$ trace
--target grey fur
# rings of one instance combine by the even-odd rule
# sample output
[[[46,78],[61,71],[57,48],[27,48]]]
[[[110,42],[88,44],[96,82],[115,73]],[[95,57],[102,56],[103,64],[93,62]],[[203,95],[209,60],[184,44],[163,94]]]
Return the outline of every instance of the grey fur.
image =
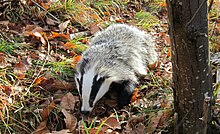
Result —
[[[117,82],[125,80],[128,80],[138,85],[138,78],[141,76],[146,75],[147,65],[156,62],[158,56],[155,50],[155,45],[153,42],[152,36],[134,27],[123,24],[113,24],[104,30],[99,32],[92,38],[90,47],[83,53],[81,59],[77,65],[76,70],[77,68],[77,73],[87,72],[91,68],[95,66],[95,74],[98,74],[100,76],[105,77],[105,76],[113,82]],[[131,91],[129,92],[133,92],[132,88]]]

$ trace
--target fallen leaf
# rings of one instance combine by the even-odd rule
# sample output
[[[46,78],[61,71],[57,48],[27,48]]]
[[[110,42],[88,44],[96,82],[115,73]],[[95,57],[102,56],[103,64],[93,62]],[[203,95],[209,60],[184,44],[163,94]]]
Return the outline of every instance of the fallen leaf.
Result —
[[[67,40],[69,40],[69,35],[64,34],[60,34],[56,32],[50,32],[53,34],[49,36],[48,39],[52,40],[52,39],[57,38],[60,37],[58,38],[63,38]]]
[[[159,61],[157,62],[156,62],[153,64],[149,64],[148,67],[150,69],[155,69],[160,67],[161,62]]]
[[[144,124],[140,122],[140,123],[137,124],[133,130],[133,132],[134,130],[136,134],[145,134],[146,132],[146,128]]]
[[[24,79],[26,74],[25,74],[27,70],[26,66],[21,62],[17,63],[14,65],[14,73],[17,75],[18,79]]]
[[[49,9],[50,8],[50,4],[46,3],[43,3],[43,2],[39,4],[45,9]]]
[[[76,64],[80,61],[81,57],[80,55],[76,55],[78,56],[74,56],[73,59],[75,64]]]
[[[34,83],[36,85],[42,84],[40,83],[44,80],[47,80],[47,78],[45,77],[40,77],[36,79]]]
[[[76,48],[75,47],[75,43],[68,42],[63,45],[64,46],[64,50],[68,50]]]
[[[47,44],[46,40],[44,39],[42,35],[38,32],[33,32],[33,35],[39,38],[40,38],[41,43],[45,45]]]
[[[46,133],[49,134],[72,134],[69,129],[62,129],[64,130],[56,131],[52,131],[52,133]]]
[[[63,32],[67,27],[70,22],[70,20],[68,20],[60,24],[59,23],[59,27],[58,25],[60,31]]]
[[[76,89],[73,84],[74,83],[70,83],[63,80],[54,80],[54,85],[57,90],[61,89],[65,90],[69,90]]]
[[[74,95],[73,97],[72,93],[68,92],[70,93],[68,93],[64,96],[63,97],[61,103],[61,108],[62,108],[69,111],[70,110],[74,111],[76,101]]]
[[[64,109],[62,109],[62,113],[63,113],[65,117],[64,122],[65,120],[66,128],[68,128],[71,132],[75,132],[74,131],[77,125],[77,118]]]
[[[170,57],[171,57],[171,48],[168,48],[167,56]]]
[[[46,125],[47,121],[48,120],[44,120],[44,121],[40,123],[40,124],[37,128],[33,133],[34,134],[45,134],[50,132],[47,127]]]
[[[164,3],[160,4],[161,7],[166,7],[166,2],[162,2]]]
[[[53,102],[51,102],[47,107],[43,109],[41,116],[42,121],[47,120],[48,117],[50,113],[56,106],[57,105]]]
[[[145,119],[145,115],[140,115],[142,116],[136,116],[129,118],[128,123],[129,127],[134,128],[135,128],[135,126],[139,123],[144,121]]]
[[[172,110],[163,110],[163,114],[160,119],[158,126],[166,128],[164,127],[167,127],[169,125],[168,122],[168,121],[173,113]]]
[[[4,60],[5,56],[5,54],[1,52],[0,53],[0,62]]]
[[[100,28],[96,25],[98,24],[94,24],[90,25],[90,29],[89,27],[91,33],[94,34],[99,31],[100,31]]]
[[[112,130],[121,129],[121,126],[118,120],[114,117],[110,117],[105,121],[105,125],[106,125],[112,129],[114,129]]]
[[[76,88],[73,83],[71,83],[61,80],[55,80],[51,78],[50,79],[42,80],[41,82],[41,86],[47,90],[51,91],[60,90],[69,90],[76,89]]]
[[[54,97],[54,101],[57,105],[59,103],[60,105],[60,101],[61,102],[64,95],[65,94],[61,91],[63,90],[57,90],[54,94],[53,99]],[[78,102],[78,97],[77,100]]]
[[[0,22],[1,25],[5,25],[7,27],[9,23],[9,21],[0,21]]]
[[[148,133],[153,133],[156,129],[159,124],[161,118],[163,114],[162,110],[158,111],[156,114],[153,112],[151,112],[149,117],[150,117],[148,122],[149,122],[147,130]]]
[[[138,89],[136,88],[132,94],[131,101],[131,102],[135,102],[137,99],[138,93]]]
[[[103,131],[98,129],[99,128],[92,128],[90,129],[89,130],[89,134],[103,134],[105,133]],[[98,132],[99,133],[97,133],[97,132]]]
[[[5,92],[8,96],[11,94],[12,90],[13,89],[9,86],[4,85],[0,85],[0,87],[1,91]]]
[[[166,44],[170,46],[171,44],[170,36],[165,36],[165,40]]]
[[[47,17],[46,19],[46,23],[49,25],[53,25],[52,26],[56,25],[57,21],[56,21],[52,19]]]

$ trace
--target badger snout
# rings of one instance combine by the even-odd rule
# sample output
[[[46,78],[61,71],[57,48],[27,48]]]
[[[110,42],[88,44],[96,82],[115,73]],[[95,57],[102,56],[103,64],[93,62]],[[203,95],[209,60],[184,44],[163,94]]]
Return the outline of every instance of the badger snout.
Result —
[[[89,114],[91,112],[89,111],[81,111],[82,114],[85,115]]]

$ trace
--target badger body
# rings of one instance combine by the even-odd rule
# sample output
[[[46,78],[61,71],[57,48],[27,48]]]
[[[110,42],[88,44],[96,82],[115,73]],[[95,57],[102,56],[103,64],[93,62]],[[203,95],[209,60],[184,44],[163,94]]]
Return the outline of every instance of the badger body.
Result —
[[[157,55],[154,44],[150,35],[134,27],[123,24],[113,24],[104,30],[99,32],[92,38],[90,46],[87,50],[83,52],[81,60],[77,63],[76,70],[75,81],[80,95],[81,101],[81,109],[82,113],[87,113],[91,111],[95,105],[98,100],[100,99],[112,88],[118,92],[118,102],[120,107],[124,106],[129,104],[132,93],[138,83],[138,80],[140,76],[146,75],[147,65],[154,63],[157,59]]]

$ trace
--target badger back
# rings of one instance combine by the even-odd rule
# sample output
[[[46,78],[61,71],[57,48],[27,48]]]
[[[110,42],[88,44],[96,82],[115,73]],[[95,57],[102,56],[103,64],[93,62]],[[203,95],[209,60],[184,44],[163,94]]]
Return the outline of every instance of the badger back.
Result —
[[[101,46],[106,47],[111,49],[105,49],[110,53],[112,53],[115,57],[120,57],[123,61],[127,62],[128,65],[131,66],[138,75],[145,75],[146,73],[146,68],[148,64],[152,64],[156,62],[158,58],[158,56],[155,50],[155,44],[153,41],[153,37],[149,34],[136,28],[137,27],[130,26],[123,24],[113,24],[104,30],[100,32],[97,33],[91,41],[91,47],[99,47]],[[117,53],[117,56],[114,55]]]

